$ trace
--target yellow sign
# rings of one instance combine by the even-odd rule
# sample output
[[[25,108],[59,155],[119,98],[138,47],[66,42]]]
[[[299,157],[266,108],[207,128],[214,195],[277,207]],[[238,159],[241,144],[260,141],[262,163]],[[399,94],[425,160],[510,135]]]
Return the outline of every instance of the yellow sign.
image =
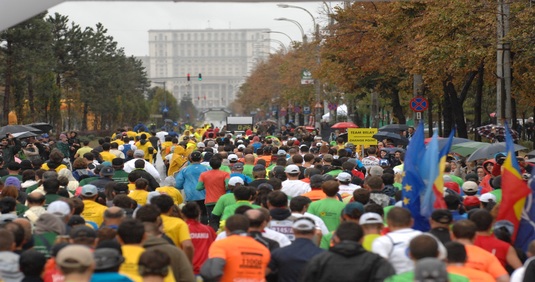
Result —
[[[348,142],[350,142],[356,145],[376,145],[378,141],[371,136],[375,135],[378,131],[378,128],[349,128],[348,130],[347,128],[348,136]]]

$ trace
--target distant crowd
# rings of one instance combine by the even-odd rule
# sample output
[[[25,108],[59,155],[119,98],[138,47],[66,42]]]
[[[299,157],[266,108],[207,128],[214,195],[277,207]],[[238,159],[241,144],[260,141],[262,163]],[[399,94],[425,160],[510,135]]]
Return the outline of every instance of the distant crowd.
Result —
[[[362,146],[348,142],[341,135],[327,141],[311,132],[284,126],[269,136],[250,131],[234,133],[206,127],[186,129],[181,135],[158,132],[119,130],[109,137],[99,139],[96,147],[88,141],[81,141],[76,132],[61,133],[57,139],[45,134],[20,140],[9,135],[0,141],[0,277],[2,281],[384,281],[535,281],[535,243],[531,243],[526,252],[511,245],[515,226],[495,220],[501,201],[501,166],[506,155],[498,154],[493,159],[470,162],[453,155],[448,157],[444,172],[444,199],[448,209],[435,209],[429,219],[430,230],[413,230],[414,219],[402,200],[405,151],[392,140],[379,141],[374,146]],[[527,182],[533,165],[520,156],[518,160]]]

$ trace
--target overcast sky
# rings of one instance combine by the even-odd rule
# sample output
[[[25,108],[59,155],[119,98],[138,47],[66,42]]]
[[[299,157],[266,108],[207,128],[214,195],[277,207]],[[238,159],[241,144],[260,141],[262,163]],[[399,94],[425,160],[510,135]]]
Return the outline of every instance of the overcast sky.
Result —
[[[58,12],[83,27],[92,26],[100,22],[107,28],[109,33],[117,41],[119,46],[124,48],[127,55],[143,56],[148,54],[148,30],[155,29],[200,29],[211,28],[215,29],[266,28],[287,33],[293,40],[301,41],[301,34],[298,27],[293,23],[286,21],[275,21],[274,18],[286,18],[298,21],[309,36],[313,31],[312,17],[303,10],[292,8],[279,8],[276,3],[220,3],[164,2],[66,2],[48,10],[52,13]],[[287,3],[305,8],[313,14],[319,24],[325,25],[327,21],[325,13],[326,8],[322,2],[304,2],[300,3]],[[279,34],[272,34],[271,38],[279,40],[288,45],[290,41],[286,36]],[[273,46],[279,48],[277,44],[273,42]]]

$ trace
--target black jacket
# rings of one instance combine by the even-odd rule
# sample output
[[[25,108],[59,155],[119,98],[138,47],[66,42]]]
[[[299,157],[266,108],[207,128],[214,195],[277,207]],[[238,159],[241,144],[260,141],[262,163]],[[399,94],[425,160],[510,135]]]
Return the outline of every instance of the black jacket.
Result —
[[[373,281],[382,281],[388,277],[395,274],[395,270],[390,263],[378,255],[365,250],[360,243],[352,241],[343,241],[329,249],[329,251],[315,256],[307,265],[302,281],[312,282],[313,281],[335,281],[339,282],[350,281],[360,281],[364,282]]]

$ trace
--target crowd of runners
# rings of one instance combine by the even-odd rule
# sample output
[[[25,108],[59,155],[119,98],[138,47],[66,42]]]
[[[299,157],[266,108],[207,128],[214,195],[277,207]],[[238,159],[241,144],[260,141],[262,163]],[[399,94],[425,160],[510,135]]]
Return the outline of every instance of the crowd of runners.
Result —
[[[97,144],[70,132],[51,137],[47,134],[21,139],[9,134],[0,141],[0,281],[119,281],[439,281],[535,281],[535,242],[525,250],[514,247],[515,225],[495,220],[502,198],[500,169],[504,154],[491,159],[469,162],[457,156],[448,156],[444,172],[444,198],[447,208],[434,210],[429,219],[430,230],[413,230],[414,218],[402,201],[405,149],[387,139],[365,147],[336,136],[328,140],[305,130],[284,127],[268,135],[251,131],[236,133],[205,127],[188,129],[179,134],[118,130],[110,137],[99,139]],[[533,165],[520,156],[518,162],[527,181]],[[412,131],[404,133],[411,138]]]

